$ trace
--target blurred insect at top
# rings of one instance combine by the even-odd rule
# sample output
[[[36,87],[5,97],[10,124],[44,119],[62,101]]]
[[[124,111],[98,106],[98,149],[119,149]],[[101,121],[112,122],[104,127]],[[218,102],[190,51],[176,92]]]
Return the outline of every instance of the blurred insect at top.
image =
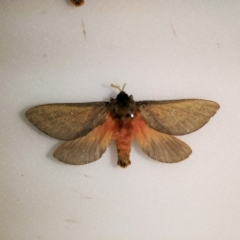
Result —
[[[84,4],[84,0],[71,0],[71,3],[75,5],[77,7],[82,6]]]

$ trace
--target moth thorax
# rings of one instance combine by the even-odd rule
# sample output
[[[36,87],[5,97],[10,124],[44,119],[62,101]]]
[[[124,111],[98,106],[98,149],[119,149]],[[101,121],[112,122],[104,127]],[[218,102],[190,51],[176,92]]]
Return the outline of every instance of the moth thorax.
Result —
[[[111,99],[111,108],[113,116],[117,118],[121,118],[124,119],[129,118],[133,118],[136,107],[135,103],[133,99],[132,95],[128,96],[125,92],[121,91],[117,96],[117,98],[115,99]]]

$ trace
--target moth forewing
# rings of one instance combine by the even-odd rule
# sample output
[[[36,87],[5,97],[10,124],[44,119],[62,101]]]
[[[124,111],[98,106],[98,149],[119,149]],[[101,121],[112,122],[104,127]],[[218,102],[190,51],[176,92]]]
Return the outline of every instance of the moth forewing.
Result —
[[[37,106],[28,110],[26,113],[26,116],[29,120],[32,123],[40,130],[50,136],[62,140],[73,140],[79,137],[85,136],[89,132],[97,126],[103,123],[109,111],[107,103],[103,102],[97,102],[95,103],[57,104],[49,104]]]
[[[173,135],[182,135],[190,133],[195,131],[205,125],[216,112],[220,107],[218,103],[212,101],[199,99],[186,99],[182,100],[160,101],[147,101],[137,102],[138,107],[142,118],[149,126],[157,131]]]

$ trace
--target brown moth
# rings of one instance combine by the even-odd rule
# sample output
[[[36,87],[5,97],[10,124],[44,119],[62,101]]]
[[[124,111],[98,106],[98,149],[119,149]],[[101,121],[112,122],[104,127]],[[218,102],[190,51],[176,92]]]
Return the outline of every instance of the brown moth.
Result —
[[[93,162],[99,159],[105,151],[113,138],[117,149],[118,163],[119,167],[127,167],[131,163],[129,157],[132,139],[135,137],[139,145],[146,154],[153,159],[167,163],[173,163],[181,161],[187,158],[192,153],[191,149],[187,144],[172,135],[183,135],[193,132],[197,130],[207,123],[220,107],[218,103],[209,100],[193,99],[189,99],[165,101],[141,101],[135,102],[132,95],[128,95],[124,91],[125,84],[121,90],[119,86],[111,85],[111,86],[120,90],[120,92],[115,99],[111,98],[109,102],[72,103],[40,105],[32,108],[26,112],[26,117],[40,130],[50,136],[58,139],[66,141],[55,150],[54,157],[63,162],[69,164],[81,165]]]
[[[71,3],[75,5],[76,7],[80,6],[84,4],[84,0],[71,0]]]

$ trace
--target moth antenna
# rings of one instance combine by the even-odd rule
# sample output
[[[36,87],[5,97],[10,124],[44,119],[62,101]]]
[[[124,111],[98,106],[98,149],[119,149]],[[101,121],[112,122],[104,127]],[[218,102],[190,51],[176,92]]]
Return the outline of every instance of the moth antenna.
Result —
[[[126,83],[124,83],[124,84],[121,91],[124,91],[124,89],[126,85]]]
[[[121,92],[123,91],[126,85],[126,83],[125,83],[122,88],[123,89],[119,88],[121,87],[113,84],[111,84],[111,87],[116,88]]]
[[[116,88],[121,92],[122,91],[120,87],[121,86],[113,85],[115,84],[111,84],[111,87]]]

